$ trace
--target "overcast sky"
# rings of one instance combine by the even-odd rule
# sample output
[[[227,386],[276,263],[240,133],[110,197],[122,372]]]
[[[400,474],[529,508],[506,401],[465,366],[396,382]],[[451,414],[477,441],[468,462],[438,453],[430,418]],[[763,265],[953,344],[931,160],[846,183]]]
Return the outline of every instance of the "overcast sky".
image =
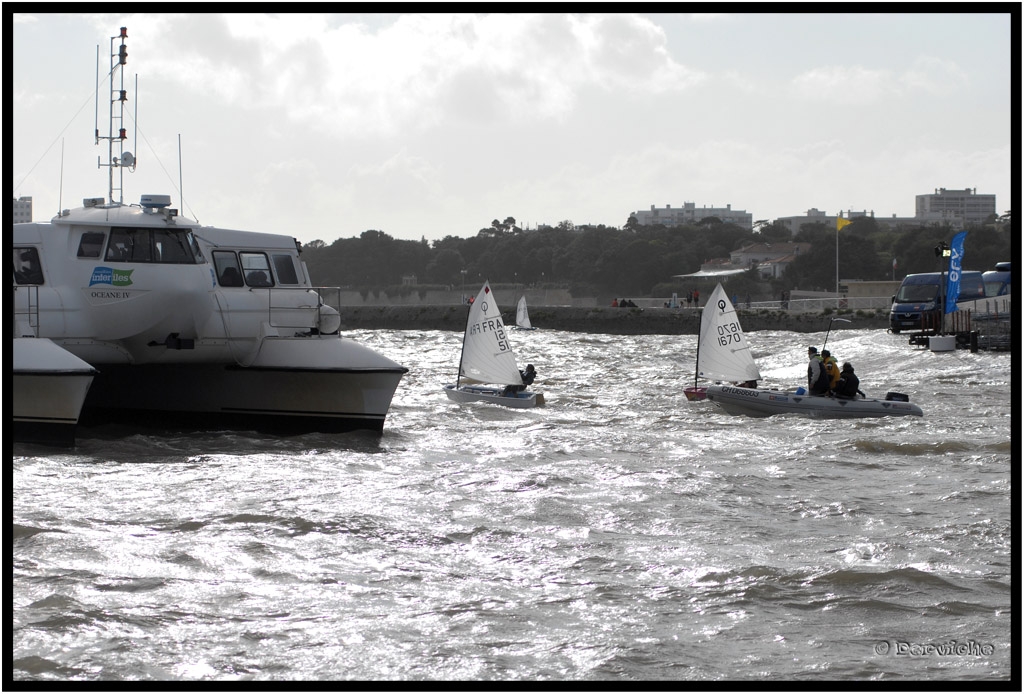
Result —
[[[373,228],[400,239],[467,237],[509,215],[529,228],[562,221],[623,227],[631,212],[685,204],[746,210],[757,220],[805,214],[812,207],[829,214],[867,210],[878,216],[914,216],[915,195],[946,187],[995,194],[998,213],[1011,209],[1011,126],[1011,70],[1011,22],[1009,14],[499,14],[257,15],[193,14],[14,14],[12,121],[14,194],[34,198],[34,219],[41,222],[89,197],[109,196],[105,145],[94,142],[97,47],[100,55],[99,128],[108,133],[110,38],[127,26],[128,149],[138,156],[137,170],[123,175],[126,204],[147,193],[167,193],[184,214],[208,225],[292,234],[303,242],[353,237]]]

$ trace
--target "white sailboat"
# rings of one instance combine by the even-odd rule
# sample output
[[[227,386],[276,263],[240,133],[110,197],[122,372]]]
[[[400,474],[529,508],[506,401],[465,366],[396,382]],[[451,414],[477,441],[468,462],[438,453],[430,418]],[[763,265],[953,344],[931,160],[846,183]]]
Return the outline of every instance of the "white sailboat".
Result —
[[[536,329],[532,324],[529,317],[525,295],[520,298],[517,306],[516,321],[516,325],[517,329],[526,330],[534,330]]]
[[[733,305],[719,282],[703,309],[698,339],[694,386],[683,389],[687,399],[692,401],[706,399],[706,388],[698,385],[700,379],[732,382],[737,384],[760,380],[761,376],[752,355]]]
[[[506,386],[523,386],[523,381],[496,302],[489,286],[486,281],[470,307],[465,331],[457,383],[444,385],[444,389],[449,399],[459,403],[483,401],[515,408],[529,408],[544,404],[543,393],[515,389],[511,392],[507,392]]]

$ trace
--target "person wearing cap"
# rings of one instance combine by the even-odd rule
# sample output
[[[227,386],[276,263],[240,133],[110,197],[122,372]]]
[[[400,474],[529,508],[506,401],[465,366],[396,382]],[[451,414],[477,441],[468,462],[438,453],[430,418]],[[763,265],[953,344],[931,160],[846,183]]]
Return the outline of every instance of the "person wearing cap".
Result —
[[[859,378],[855,375],[853,365],[846,361],[842,366],[841,373],[838,383],[834,391],[836,397],[848,399],[855,399],[858,394],[862,397],[866,396],[859,388]]]
[[[828,375],[825,369],[816,347],[808,347],[808,393],[811,395],[822,395],[828,393]]]

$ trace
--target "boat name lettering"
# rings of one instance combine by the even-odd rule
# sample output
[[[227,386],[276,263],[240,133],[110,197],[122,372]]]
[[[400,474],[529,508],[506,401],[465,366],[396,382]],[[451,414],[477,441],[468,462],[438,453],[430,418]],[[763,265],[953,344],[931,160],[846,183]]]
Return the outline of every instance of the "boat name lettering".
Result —
[[[97,299],[127,299],[131,298],[131,292],[127,291],[90,291],[90,298]]]
[[[89,286],[93,286],[99,284],[106,284],[114,286],[129,286],[133,283],[131,277],[134,270],[123,270],[102,266],[98,266],[94,268],[91,276]]]
[[[722,390],[723,393],[742,395],[755,398],[759,397],[759,393],[755,390],[743,388],[739,388],[723,387]]]

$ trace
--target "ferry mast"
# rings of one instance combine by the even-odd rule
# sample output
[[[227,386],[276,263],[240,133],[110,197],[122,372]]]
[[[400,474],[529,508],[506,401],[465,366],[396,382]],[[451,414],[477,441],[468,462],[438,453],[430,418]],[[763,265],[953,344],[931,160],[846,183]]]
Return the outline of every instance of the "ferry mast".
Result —
[[[125,87],[124,70],[127,59],[127,28],[121,26],[119,36],[111,37],[110,58],[110,72],[108,136],[101,136],[97,122],[95,131],[96,145],[102,140],[107,140],[108,150],[108,158],[105,164],[98,158],[98,167],[108,166],[108,177],[109,181],[108,192],[110,205],[123,205],[123,174],[125,166],[134,171],[136,160],[130,151],[124,151],[124,143],[127,137],[124,119],[127,94]],[[118,172],[118,179],[116,188],[114,174],[115,168]],[[120,84],[115,89],[115,74]],[[115,191],[118,197],[115,201]]]

